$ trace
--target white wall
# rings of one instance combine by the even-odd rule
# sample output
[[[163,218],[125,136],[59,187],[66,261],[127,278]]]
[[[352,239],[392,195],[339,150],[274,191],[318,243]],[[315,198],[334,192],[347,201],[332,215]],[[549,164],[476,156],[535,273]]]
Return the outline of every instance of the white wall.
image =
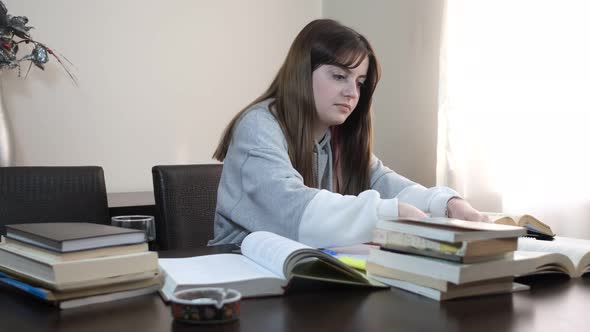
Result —
[[[6,0],[5,4],[11,14],[28,16],[35,29],[31,31],[34,38],[62,52],[76,65],[79,87],[73,86],[54,60],[49,63],[45,72],[33,69],[26,80],[16,77],[16,72],[4,72],[2,79],[3,97],[15,138],[15,157],[17,165],[100,165],[104,168],[108,192],[152,190],[151,167],[157,164],[208,163],[224,127],[237,112],[266,88],[282,62],[291,42],[299,30],[311,20],[321,17],[321,0],[226,0],[206,1],[184,0],[115,0],[93,1],[59,0],[46,1],[30,0]]]
[[[54,60],[49,63],[45,72],[33,69],[26,80],[16,77],[16,72],[3,72],[2,83],[4,101],[14,133],[17,165],[101,165],[105,171],[108,192],[152,190],[151,167],[157,164],[208,163],[224,127],[235,113],[264,90],[278,69],[295,35],[307,22],[320,17],[334,18],[366,35],[375,47],[383,68],[383,77],[375,97],[375,152],[385,163],[400,173],[428,186],[435,185],[437,79],[438,39],[442,2],[435,0],[356,1],[348,0],[220,0],[214,1],[172,0],[164,2],[151,0],[87,1],[63,0],[5,0],[10,14],[29,16],[33,37],[64,53],[76,66],[79,86],[73,86]]]
[[[438,62],[440,39],[440,29],[444,2],[439,0],[364,0],[323,0],[323,17],[335,19],[346,25],[351,26],[367,37],[373,46],[382,65],[382,77],[374,98],[374,144],[375,154],[397,172],[427,186],[433,186],[436,182],[436,157],[438,78]]]

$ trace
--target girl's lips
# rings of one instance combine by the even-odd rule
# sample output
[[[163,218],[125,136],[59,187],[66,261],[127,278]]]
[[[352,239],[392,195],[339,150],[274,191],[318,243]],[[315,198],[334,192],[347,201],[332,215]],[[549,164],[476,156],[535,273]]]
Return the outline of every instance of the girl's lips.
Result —
[[[352,109],[350,105],[346,104],[334,104],[337,106],[342,108],[346,108],[349,112]]]

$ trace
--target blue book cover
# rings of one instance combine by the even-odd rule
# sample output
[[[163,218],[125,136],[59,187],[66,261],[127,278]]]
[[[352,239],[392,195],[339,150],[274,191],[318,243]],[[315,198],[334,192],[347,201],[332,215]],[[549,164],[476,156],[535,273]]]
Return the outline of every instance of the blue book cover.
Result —
[[[9,287],[18,289],[43,300],[47,300],[47,296],[48,292],[44,289],[32,286],[22,281],[17,280],[6,274],[0,271],[0,283],[1,283]]]

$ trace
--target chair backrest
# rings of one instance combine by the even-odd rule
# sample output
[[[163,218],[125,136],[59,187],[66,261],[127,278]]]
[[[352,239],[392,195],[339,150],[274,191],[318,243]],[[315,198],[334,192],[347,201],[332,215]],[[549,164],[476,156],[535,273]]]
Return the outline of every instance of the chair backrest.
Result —
[[[108,204],[103,169],[97,166],[62,166],[56,167],[35,166],[31,167],[0,167],[0,234],[6,234],[4,225],[20,223],[51,222],[89,222],[105,224],[109,222]]]
[[[156,241],[160,250],[185,249],[205,246],[209,240],[213,238],[213,227],[217,198],[217,192],[223,164],[203,164],[199,165],[159,165],[152,168],[154,191],[156,207]]]

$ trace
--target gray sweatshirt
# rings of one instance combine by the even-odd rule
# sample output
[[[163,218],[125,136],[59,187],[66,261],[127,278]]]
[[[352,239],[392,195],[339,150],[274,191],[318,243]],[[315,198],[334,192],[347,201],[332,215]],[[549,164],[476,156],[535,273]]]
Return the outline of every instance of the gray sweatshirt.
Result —
[[[320,142],[316,143],[314,151],[314,173],[317,177],[319,189],[304,186],[303,178],[292,166],[287,150],[287,143],[280,126],[268,107],[271,100],[266,100],[252,107],[242,115],[235,127],[232,139],[225,159],[218,191],[214,230],[214,238],[208,244],[240,243],[249,232],[264,230],[272,232],[314,247],[325,247],[351,245],[371,241],[372,231],[378,219],[398,217],[398,201],[409,203],[434,216],[445,216],[447,200],[460,195],[447,187],[426,188],[415,183],[384,166],[378,158],[372,155],[370,177],[370,189],[362,192],[357,196],[332,193],[332,155],[329,130]]]

